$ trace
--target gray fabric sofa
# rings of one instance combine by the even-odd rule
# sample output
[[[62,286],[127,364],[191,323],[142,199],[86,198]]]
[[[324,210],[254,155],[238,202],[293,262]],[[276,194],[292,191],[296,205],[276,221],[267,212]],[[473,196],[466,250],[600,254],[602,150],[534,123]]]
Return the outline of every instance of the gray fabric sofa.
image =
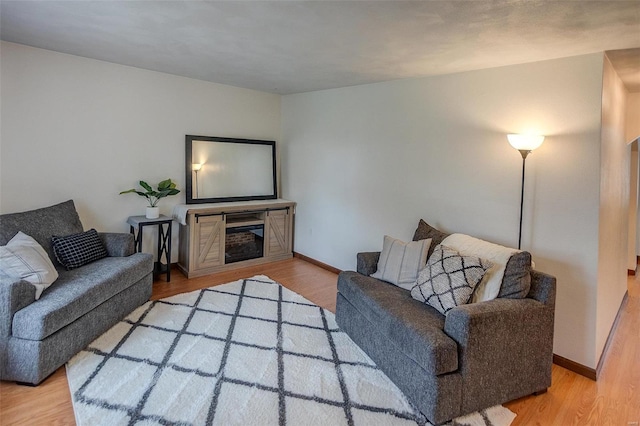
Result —
[[[19,230],[31,236],[45,249],[59,272],[59,278],[35,301],[35,287],[29,283],[9,276],[0,270],[0,379],[35,384],[39,383],[104,332],[151,297],[153,259],[150,254],[134,253],[133,235],[121,233],[100,233],[100,237],[109,256],[69,271],[58,265],[51,247],[51,237],[68,235],[84,231],[73,202],[69,201],[37,210],[0,216],[0,245],[5,245]]]
[[[413,299],[408,291],[368,276],[376,271],[379,252],[358,253],[357,272],[346,271],[339,274],[336,314],[337,323],[376,363],[430,421],[437,424],[467,414],[531,394],[544,391],[551,385],[551,377],[555,291],[555,277],[535,271],[531,271],[531,289],[525,299],[500,298],[485,302],[459,306],[449,311],[446,317],[431,307]]]

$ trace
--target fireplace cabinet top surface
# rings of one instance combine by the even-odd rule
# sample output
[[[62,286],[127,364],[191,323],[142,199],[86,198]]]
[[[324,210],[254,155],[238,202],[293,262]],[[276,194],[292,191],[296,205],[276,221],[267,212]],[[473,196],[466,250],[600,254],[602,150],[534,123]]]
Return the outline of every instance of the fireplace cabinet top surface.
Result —
[[[247,201],[219,203],[201,204],[180,204],[175,206],[173,210],[173,218],[183,225],[186,225],[186,219],[189,214],[201,214],[214,213],[239,212],[247,210],[263,210],[284,208],[288,207],[295,208],[296,202],[283,199],[275,199],[273,200],[263,200]]]

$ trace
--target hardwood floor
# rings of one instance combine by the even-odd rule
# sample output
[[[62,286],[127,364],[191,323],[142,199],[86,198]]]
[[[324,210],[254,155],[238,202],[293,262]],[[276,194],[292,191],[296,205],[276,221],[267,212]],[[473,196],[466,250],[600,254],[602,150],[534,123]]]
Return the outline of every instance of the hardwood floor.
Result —
[[[632,275],[629,279],[629,297],[623,311],[599,380],[595,382],[556,365],[553,366],[553,384],[547,393],[539,396],[530,396],[504,404],[518,415],[512,425],[637,425],[640,420],[640,338],[640,282]],[[158,299],[259,274],[266,275],[324,308],[335,312],[336,275],[300,259],[293,259],[266,265],[262,265],[188,280],[177,271],[173,274],[171,284],[160,280],[154,283],[152,299]],[[37,387],[20,386],[10,382],[0,382],[0,425],[74,425],[75,421],[65,371],[63,366]]]
[[[595,382],[561,367],[553,365],[552,385],[547,393],[536,397],[528,397],[505,404],[509,408],[519,415],[512,425],[612,425],[635,426],[640,424],[640,350],[640,283],[639,276],[630,276],[628,280],[628,299],[622,310],[618,325],[610,345],[599,379]]]

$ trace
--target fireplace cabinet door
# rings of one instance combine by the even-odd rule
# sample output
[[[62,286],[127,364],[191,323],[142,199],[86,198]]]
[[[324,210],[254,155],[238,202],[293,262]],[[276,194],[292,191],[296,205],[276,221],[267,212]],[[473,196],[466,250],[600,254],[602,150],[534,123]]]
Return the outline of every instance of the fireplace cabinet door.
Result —
[[[265,240],[264,244],[265,256],[271,256],[291,253],[291,241],[289,236],[291,223],[290,213],[289,209],[269,211],[265,222]]]
[[[195,258],[195,269],[201,269],[223,265],[224,261],[225,233],[225,222],[222,215],[200,217],[195,226],[194,250]]]

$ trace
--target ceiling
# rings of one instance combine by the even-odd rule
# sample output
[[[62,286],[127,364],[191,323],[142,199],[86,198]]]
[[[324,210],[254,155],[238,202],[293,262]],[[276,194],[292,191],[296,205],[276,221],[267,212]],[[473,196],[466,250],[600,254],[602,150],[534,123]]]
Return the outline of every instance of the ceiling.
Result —
[[[612,50],[640,47],[640,1],[551,1],[529,0],[473,1],[99,1],[0,1],[0,36],[3,40],[105,61],[235,86],[282,94],[287,94],[406,78],[452,73]],[[626,62],[637,60],[638,50]]]
[[[629,92],[635,93],[640,92],[640,48],[633,49],[630,49],[607,51],[607,56]]]

